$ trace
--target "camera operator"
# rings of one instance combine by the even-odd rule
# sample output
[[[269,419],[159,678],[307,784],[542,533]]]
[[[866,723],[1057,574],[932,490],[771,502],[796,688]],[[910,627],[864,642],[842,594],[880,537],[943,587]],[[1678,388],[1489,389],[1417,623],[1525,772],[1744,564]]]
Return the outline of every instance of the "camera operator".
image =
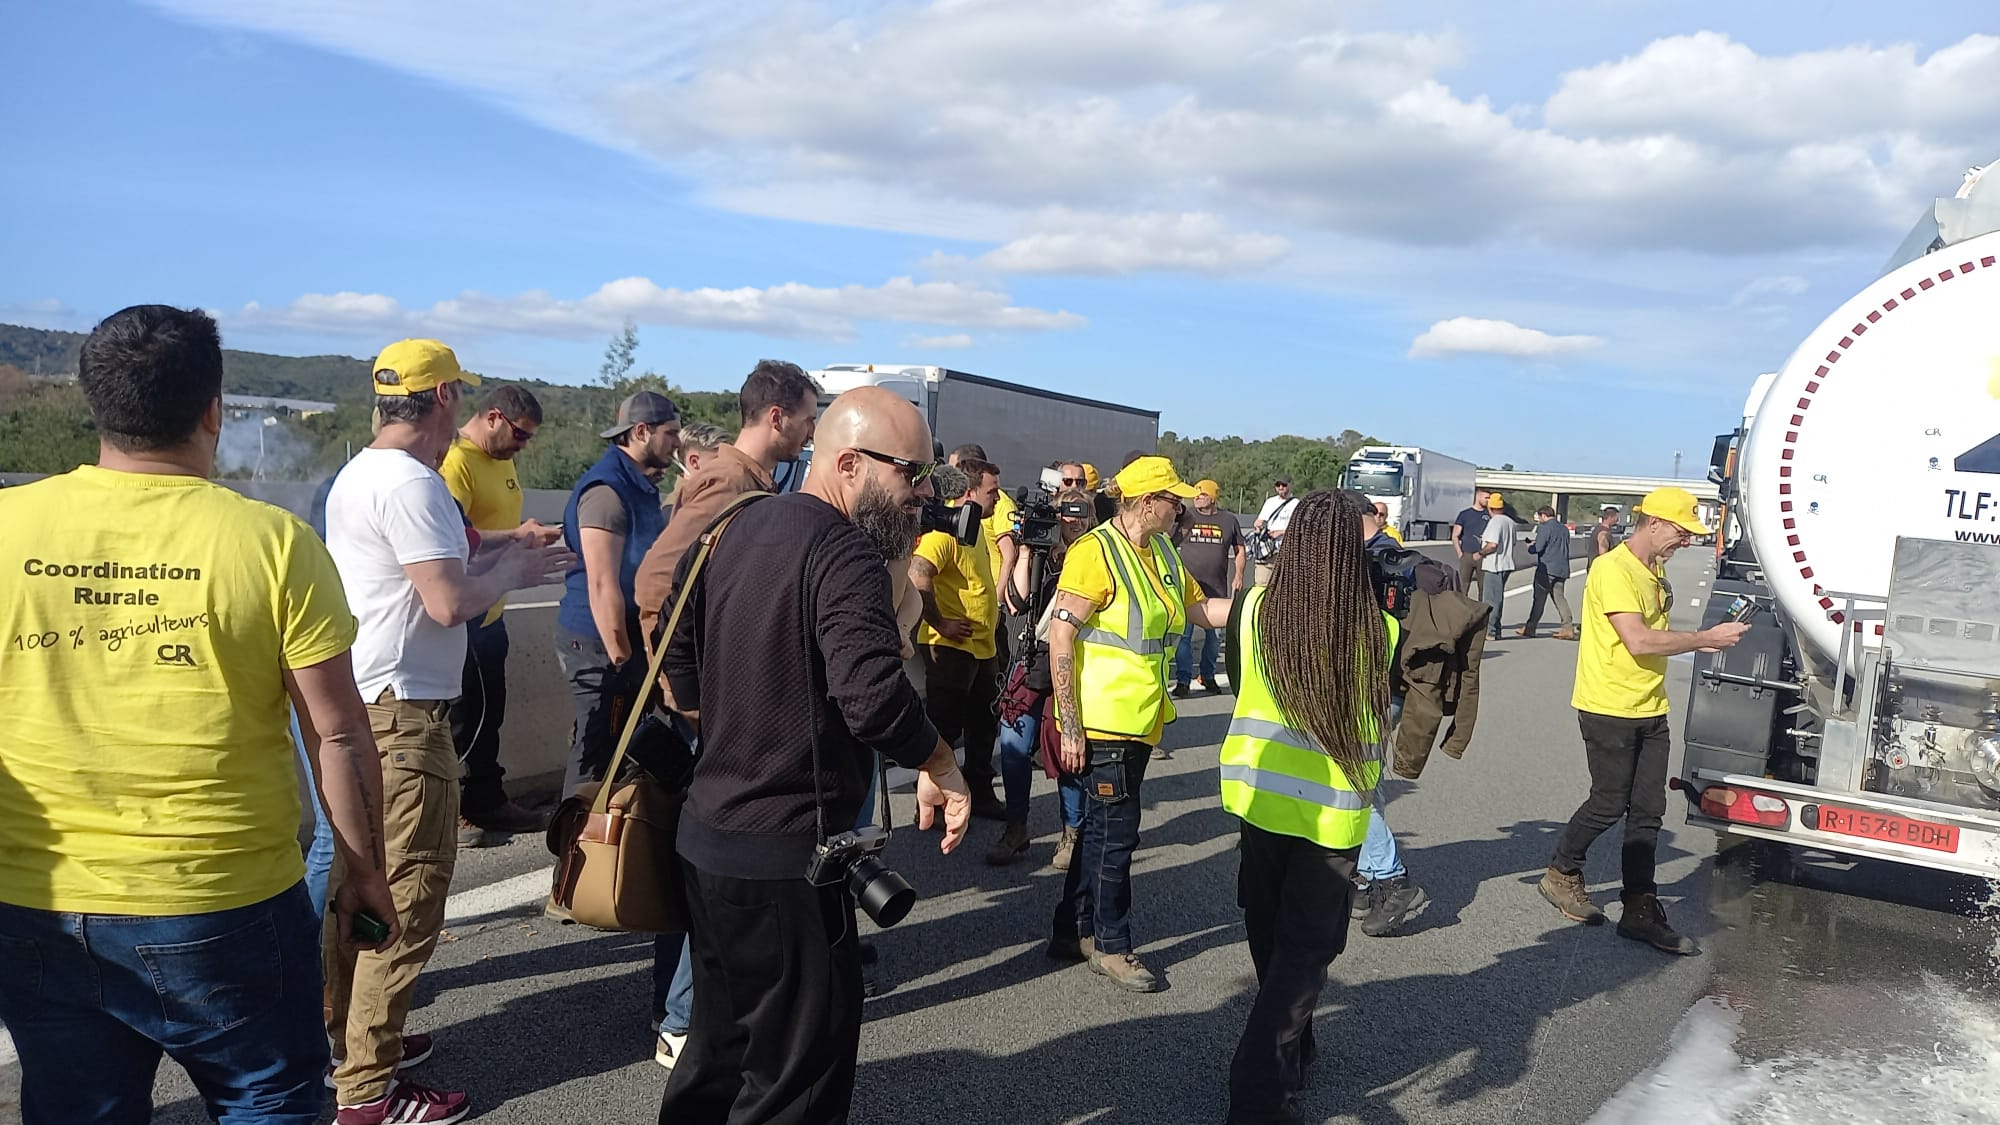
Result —
[[[668,640],[664,669],[682,713],[700,726],[702,749],[680,823],[678,845],[686,881],[694,960],[694,1030],[664,1093],[659,1121],[676,1125],[722,1125],[726,1122],[846,1122],[852,1097],[863,1000],[855,895],[894,877],[850,847],[875,753],[922,771],[917,784],[919,827],[928,828],[943,810],[942,852],[961,843],[971,814],[964,779],[903,672],[885,560],[906,553],[915,541],[934,463],[929,429],[914,406],[882,387],[862,387],[836,398],[818,425],[815,462],[802,491],[750,502],[714,541],[692,612]],[[695,551],[679,565],[674,582],[686,581]]]
[[[909,563],[909,580],[924,604],[916,640],[924,663],[927,713],[945,742],[964,738],[966,777],[975,818],[1003,819],[1006,811],[993,791],[994,772],[993,753],[998,724],[995,709],[1000,684],[997,634],[1000,618],[995,574],[983,524],[975,524],[971,543],[963,543],[951,533],[930,530],[922,536]],[[999,468],[975,457],[963,457],[956,464],[971,482],[962,504],[976,505],[982,515],[994,508],[999,491]]]
[[[1047,640],[1060,574],[1070,545],[1096,525],[1091,496],[1079,486],[1064,487],[1051,502],[1031,495],[1017,508],[1022,526],[1015,534],[1020,547],[1015,566],[1002,591],[1009,612],[1026,620],[1034,632],[1022,631],[1020,658],[1010,671],[999,704],[999,750],[1007,823],[1002,835],[985,856],[988,865],[1006,866],[1027,850],[1031,838],[1026,825],[1032,786],[1032,769],[1043,730],[1052,730],[1047,712],[1052,691]],[[1057,776],[1065,826],[1053,865],[1067,871],[1082,818],[1082,788],[1074,777]]]

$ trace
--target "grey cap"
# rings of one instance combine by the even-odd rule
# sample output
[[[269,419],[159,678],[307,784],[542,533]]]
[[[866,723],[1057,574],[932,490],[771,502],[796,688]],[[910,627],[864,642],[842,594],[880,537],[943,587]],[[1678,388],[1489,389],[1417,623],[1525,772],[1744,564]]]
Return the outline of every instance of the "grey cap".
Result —
[[[655,425],[678,419],[681,413],[671,400],[660,394],[650,391],[639,391],[624,399],[619,405],[616,425],[600,433],[601,438],[612,439],[620,437],[637,424]]]

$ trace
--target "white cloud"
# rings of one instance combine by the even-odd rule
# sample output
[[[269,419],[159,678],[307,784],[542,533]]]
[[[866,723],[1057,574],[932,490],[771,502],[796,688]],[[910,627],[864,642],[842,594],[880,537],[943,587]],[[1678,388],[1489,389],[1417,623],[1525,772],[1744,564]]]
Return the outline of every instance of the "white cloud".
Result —
[[[1810,286],[1805,278],[1794,275],[1775,275],[1755,278],[1740,288],[1729,301],[1731,307],[1744,307],[1768,305],[1784,298],[1802,295]]]
[[[562,299],[537,290],[502,298],[471,292],[419,309],[406,309],[392,296],[349,292],[304,295],[283,306],[269,309],[253,301],[232,319],[244,325],[348,333],[503,334],[587,340],[615,330],[628,319],[636,323],[833,340],[853,340],[857,322],[893,322],[1033,331],[1079,328],[1087,322],[1077,314],[1016,306],[1005,292],[972,283],[895,278],[877,287],[854,285],[831,288],[789,283],[763,288],[663,288],[645,277],[631,277],[610,282],[580,299]]]
[[[1484,319],[1461,316],[1436,322],[1413,341],[1408,354],[1413,357],[1435,357],[1482,354],[1529,359],[1551,358],[1596,348],[1603,343],[1602,338],[1586,335],[1555,335],[1502,320]]]
[[[1118,275],[1158,271],[1223,275],[1254,271],[1278,261],[1290,251],[1290,241],[1277,235],[1232,231],[1219,216],[1208,213],[1144,213],[1128,215],[1080,212],[1054,207],[1037,215],[1031,232],[1009,241],[969,263],[940,255],[926,262],[934,269],[947,270],[968,265],[1008,274]]]
[[[909,337],[903,341],[905,347],[921,350],[954,350],[973,348],[975,342],[971,334],[959,333],[957,334]]]

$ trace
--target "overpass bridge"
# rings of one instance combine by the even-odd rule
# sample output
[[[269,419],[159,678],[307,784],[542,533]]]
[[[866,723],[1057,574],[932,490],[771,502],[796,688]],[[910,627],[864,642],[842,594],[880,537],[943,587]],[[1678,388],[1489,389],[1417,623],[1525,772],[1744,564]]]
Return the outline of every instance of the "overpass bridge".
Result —
[[[1629,498],[1632,502],[1657,488],[1673,486],[1683,488],[1694,494],[1711,513],[1720,502],[1720,492],[1716,485],[1704,478],[1661,478],[1511,471],[1479,469],[1476,474],[1476,487],[1499,491],[1508,497],[1515,511],[1526,513],[1539,506],[1542,495],[1549,497],[1548,503],[1560,514],[1568,517],[1567,503],[1572,496],[1612,496]]]

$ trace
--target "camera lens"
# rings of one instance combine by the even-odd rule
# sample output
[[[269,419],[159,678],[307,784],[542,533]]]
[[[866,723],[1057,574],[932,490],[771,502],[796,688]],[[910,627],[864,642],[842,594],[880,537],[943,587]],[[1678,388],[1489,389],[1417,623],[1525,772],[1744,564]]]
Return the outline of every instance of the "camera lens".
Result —
[[[884,864],[876,855],[864,855],[853,863],[847,875],[847,888],[870,919],[878,926],[886,928],[895,925],[906,917],[916,901],[916,892],[904,878]]]

